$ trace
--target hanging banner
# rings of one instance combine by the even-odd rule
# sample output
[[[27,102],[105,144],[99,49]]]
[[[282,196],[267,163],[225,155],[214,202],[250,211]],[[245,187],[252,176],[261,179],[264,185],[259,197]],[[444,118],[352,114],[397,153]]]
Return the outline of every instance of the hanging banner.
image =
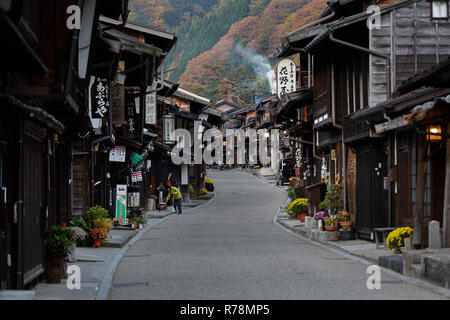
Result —
[[[145,102],[145,124],[152,125],[157,125],[157,100],[156,91],[154,92],[146,95]],[[150,87],[149,86],[148,90],[152,88]]]
[[[296,91],[296,65],[293,60],[289,59],[283,59],[277,64],[276,69],[276,76],[277,94],[278,98],[286,94],[291,93]]]
[[[110,150],[109,157],[109,161],[112,162],[122,162],[122,163],[126,161],[126,147],[119,146]]]
[[[127,186],[125,185],[117,185],[116,188],[116,209],[114,221],[118,222],[121,224],[128,224],[127,213]]]
[[[128,138],[139,138],[142,131],[141,118],[140,106],[139,99],[139,92],[137,88],[131,87],[127,87],[129,88],[125,88],[125,111],[126,125],[125,136]]]
[[[175,139],[174,133],[175,129],[175,119],[174,115],[166,115],[164,116],[163,125],[163,142],[167,144],[171,144],[176,142]]]

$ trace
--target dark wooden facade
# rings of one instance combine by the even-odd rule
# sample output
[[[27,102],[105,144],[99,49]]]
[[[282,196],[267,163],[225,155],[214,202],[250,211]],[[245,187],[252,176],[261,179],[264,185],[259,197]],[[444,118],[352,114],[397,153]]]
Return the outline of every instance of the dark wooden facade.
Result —
[[[334,11],[334,15],[321,23],[295,31],[287,36],[279,57],[290,55],[300,48],[314,57],[314,113],[313,134],[316,154],[325,159],[328,184],[339,174],[346,186],[346,206],[355,218],[360,237],[373,239],[373,228],[380,227],[414,225],[416,206],[416,187],[419,140],[423,138],[425,123],[419,126],[384,131],[381,135],[374,129],[377,125],[410,111],[416,106],[446,94],[436,89],[427,92],[411,93],[413,81],[404,81],[421,72],[432,74],[427,69],[443,62],[450,54],[450,23],[446,19],[435,20],[430,17],[430,1],[382,1],[378,4],[381,8],[381,29],[369,29],[366,25],[368,14],[364,9],[372,3],[361,1],[351,1],[329,5],[321,17],[325,17]],[[424,155],[428,157],[424,197],[424,208],[422,228],[422,245],[426,245],[427,222],[434,220],[442,221],[444,190],[438,180],[445,174],[445,149],[439,148],[439,144],[428,143]],[[442,81],[445,70],[441,67],[434,76],[441,79],[437,88],[448,87]],[[446,125],[445,117],[439,120],[443,129]],[[336,161],[330,161],[331,153],[336,154]],[[389,100],[402,94],[406,94],[402,98]],[[421,81],[421,85],[427,85],[426,81]]]
[[[77,201],[72,195],[85,186],[85,181],[80,180],[87,165],[79,167],[78,154],[73,152],[79,145],[79,132],[90,126],[84,115],[86,110],[84,82],[76,75],[78,44],[72,35],[79,32],[66,28],[67,6],[78,3],[71,1],[44,0],[40,1],[13,1],[9,8],[7,3],[0,7],[1,41],[8,44],[6,55],[1,64],[0,105],[2,112],[0,131],[0,173],[0,185],[2,189],[0,228],[0,289],[20,289],[29,287],[38,281],[45,268],[45,259],[43,236],[50,226],[68,221],[75,210],[84,210],[85,206]],[[94,22],[102,12],[116,18],[121,15],[125,2],[113,1],[106,10],[103,5],[105,1],[94,1]]]

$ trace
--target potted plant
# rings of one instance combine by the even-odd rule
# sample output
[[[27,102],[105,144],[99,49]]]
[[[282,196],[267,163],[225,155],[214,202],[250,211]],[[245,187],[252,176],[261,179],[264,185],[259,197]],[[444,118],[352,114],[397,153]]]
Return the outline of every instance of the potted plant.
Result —
[[[335,219],[336,218],[330,217],[325,220],[325,227],[326,231],[336,231],[337,229],[337,220]]]
[[[213,180],[209,179],[211,178],[205,177],[205,186],[208,191],[213,192],[214,190],[214,184]]]
[[[308,214],[308,199],[304,198],[298,198],[290,203],[287,207],[286,210],[291,216],[295,217],[302,222],[304,222],[305,218]]]
[[[313,217],[315,220],[319,220],[326,221],[326,220],[328,216],[324,211],[319,211],[315,213]]]
[[[69,253],[69,249],[74,242],[74,232],[71,228],[67,228],[60,226],[51,226],[46,234],[44,238],[46,262],[46,275],[48,283],[60,283],[61,279],[65,277],[65,260]]]
[[[94,228],[98,228],[103,229],[107,232],[109,232],[109,230],[113,228],[113,223],[110,219],[100,218],[95,218],[92,222],[92,227]]]
[[[338,212],[342,211],[343,209],[343,186],[340,184],[334,184],[329,186],[328,185],[328,189],[326,193],[324,201],[321,202],[319,206],[321,210],[328,211],[329,216],[334,216],[338,214]]]
[[[91,236],[94,240],[94,244],[93,247],[100,247],[101,245],[101,240],[107,237],[107,233],[105,229],[98,228],[94,228],[91,232]]]
[[[287,194],[290,199],[293,200],[304,197],[304,193],[303,188],[301,188],[299,183],[296,180],[292,185],[290,184],[287,190]]]
[[[140,217],[136,217],[138,218],[135,218],[133,222],[137,225],[139,229],[142,229],[146,222],[144,218]]]
[[[350,212],[344,211],[339,214],[338,218],[340,226],[344,229],[351,229],[352,225],[353,225],[353,221],[351,221],[351,217],[349,213]]]
[[[389,233],[388,237],[386,239],[386,244],[390,250],[394,251],[396,253],[401,253],[401,248],[405,246],[404,238],[412,238],[413,236],[413,229],[409,227],[401,227],[403,228],[398,228]]]
[[[82,228],[78,227],[71,227],[72,230],[74,234],[74,240],[72,244],[69,248],[68,261],[70,262],[74,262],[76,261],[76,257],[75,253],[76,247],[79,244],[84,244],[87,238],[87,234]]]
[[[107,210],[100,206],[95,206],[90,208],[84,213],[83,217],[84,219],[88,224],[91,228],[95,228],[94,225],[94,221],[97,219],[108,219],[109,215]]]

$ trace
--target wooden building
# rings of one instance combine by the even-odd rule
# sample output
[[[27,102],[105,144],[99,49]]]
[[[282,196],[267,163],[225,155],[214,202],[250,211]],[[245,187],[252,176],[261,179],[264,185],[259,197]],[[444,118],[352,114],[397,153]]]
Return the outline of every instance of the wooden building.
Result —
[[[23,289],[35,283],[44,270],[45,260],[42,235],[52,226],[68,220],[74,209],[73,189],[74,185],[73,146],[77,144],[78,134],[90,126],[86,113],[87,84],[85,80],[92,70],[91,60],[96,56],[90,44],[97,40],[95,31],[100,13],[115,19],[126,20],[128,1],[88,1],[80,8],[84,28],[72,30],[66,27],[67,7],[77,3],[67,0],[17,1],[3,1],[0,7],[1,40],[7,44],[5,57],[1,63],[0,106],[2,113],[0,128],[0,185],[2,190],[0,210],[0,289]]]
[[[355,220],[359,237],[373,240],[373,228],[410,224],[413,207],[401,205],[405,201],[408,187],[415,184],[415,175],[404,181],[396,181],[397,177],[406,179],[408,170],[398,171],[397,163],[411,158],[406,154],[400,155],[399,149],[410,143],[399,141],[395,135],[380,135],[374,131],[374,125],[388,120],[387,105],[404,102],[408,96],[392,101],[397,89],[404,80],[440,62],[450,55],[450,24],[447,19],[437,16],[429,1],[402,0],[398,1],[381,1],[377,4],[380,10],[379,21],[371,19],[373,11],[367,11],[372,1],[337,1],[329,4],[318,20],[287,35],[284,40],[284,45],[278,56],[288,56],[299,51],[313,56],[313,137],[315,153],[324,158],[322,169],[329,184],[341,180],[345,185],[345,205]],[[436,93],[422,93],[429,97]]]

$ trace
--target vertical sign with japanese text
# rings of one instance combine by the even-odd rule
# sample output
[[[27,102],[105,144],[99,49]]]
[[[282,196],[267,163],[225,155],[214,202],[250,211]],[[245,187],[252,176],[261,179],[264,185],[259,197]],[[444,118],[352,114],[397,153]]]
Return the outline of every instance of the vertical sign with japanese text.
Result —
[[[142,131],[140,105],[139,100],[140,102],[139,91],[135,88],[129,87],[125,89],[125,106],[126,124],[127,122],[126,129],[126,138],[139,138]]]
[[[145,124],[152,125],[156,125],[157,123],[157,98],[156,91],[146,95],[145,102]]]
[[[103,119],[107,117],[109,112],[110,104],[110,86],[109,81],[96,78],[91,87],[91,119]]]
[[[112,124],[126,124],[125,115],[125,90],[124,86],[114,81],[111,86],[111,97],[112,119]]]
[[[126,213],[127,213],[127,185],[117,185],[116,188],[116,209],[114,221],[116,221],[120,223],[121,224],[128,224],[128,221]]]
[[[163,142],[169,144],[175,143],[174,130],[175,132],[175,119],[174,115],[166,115],[164,116],[163,127]]]
[[[290,59],[283,59],[277,64],[276,71],[277,94],[278,98],[286,94],[291,93],[296,91],[296,65],[294,61]]]

